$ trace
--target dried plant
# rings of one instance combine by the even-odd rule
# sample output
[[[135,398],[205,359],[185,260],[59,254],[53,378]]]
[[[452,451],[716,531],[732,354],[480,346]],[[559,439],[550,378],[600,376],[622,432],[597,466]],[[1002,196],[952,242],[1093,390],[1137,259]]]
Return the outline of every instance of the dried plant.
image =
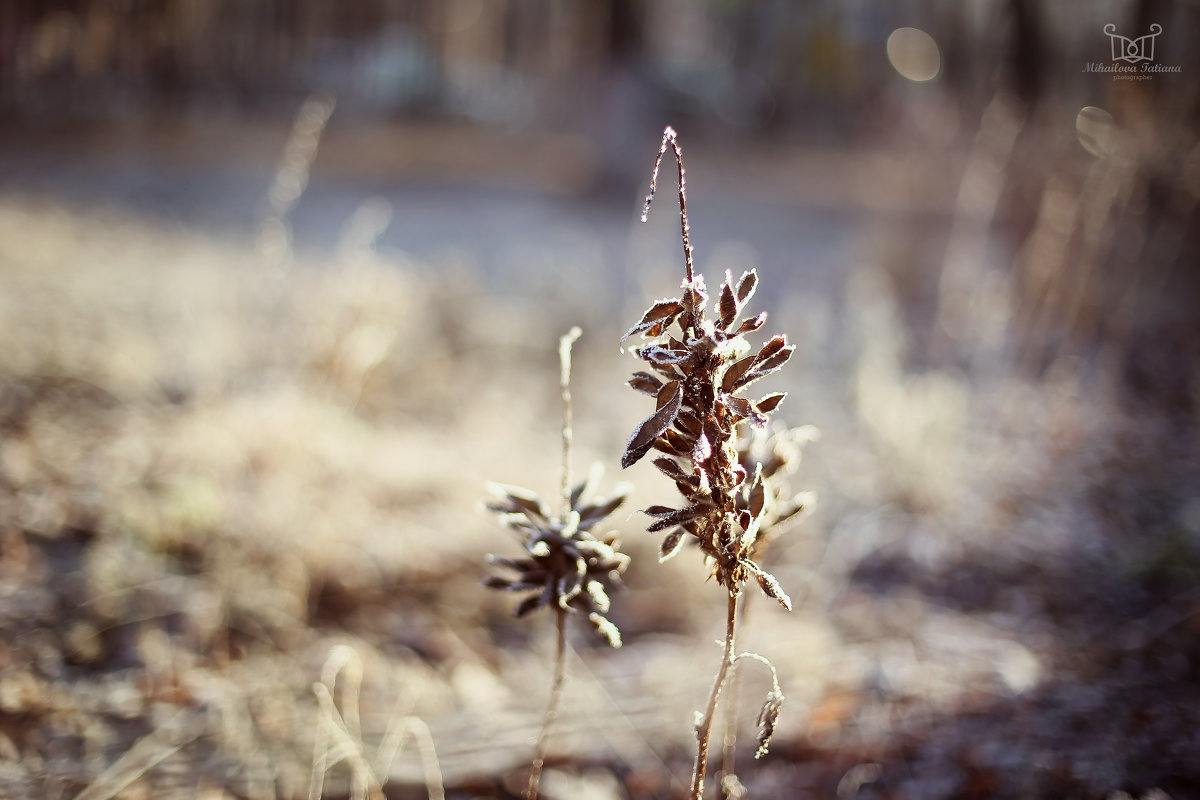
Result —
[[[393,715],[378,748],[375,765],[368,759],[362,737],[359,703],[363,674],[363,662],[357,651],[346,645],[336,645],[330,652],[322,668],[320,681],[312,685],[319,705],[308,800],[321,800],[328,771],[340,762],[347,762],[351,770],[350,799],[355,800],[384,800],[383,784],[407,737],[415,741],[423,767],[428,800],[446,800],[444,783],[432,735],[427,724],[419,717]],[[336,689],[339,676],[342,686],[339,704]]]
[[[635,372],[628,385],[656,398],[656,411],[632,433],[621,462],[627,468],[654,450],[662,454],[652,463],[674,482],[685,500],[681,508],[653,505],[645,512],[655,519],[648,531],[668,531],[659,554],[663,562],[677,553],[685,541],[693,541],[704,553],[712,575],[728,592],[727,622],[723,656],[705,712],[698,716],[696,731],[698,747],[690,795],[696,800],[702,797],[711,729],[716,706],[735,656],[735,639],[738,599],[745,580],[753,578],[763,592],[790,611],[791,601],[775,577],[761,567],[755,557],[769,530],[800,510],[799,503],[784,503],[772,479],[783,473],[792,456],[788,449],[789,435],[779,435],[766,462],[754,460],[745,427],[763,428],[786,394],[772,393],[753,401],[740,395],[748,386],[782,367],[795,351],[782,334],[773,337],[755,351],[747,337],[764,326],[765,312],[738,323],[759,282],[755,270],[744,272],[736,282],[728,270],[710,317],[705,279],[695,273],[686,204],[685,169],[675,130],[667,127],[656,160],[642,218],[645,222],[656,190],[659,167],[669,147],[673,150],[678,167],[680,216],[686,273],[680,297],[656,301],[623,337],[641,336],[649,342],[635,350],[650,370]],[[759,751],[764,753],[783,697],[776,682],[763,710]]]
[[[564,410],[562,433],[562,477],[560,511],[555,515],[534,492],[516,487],[493,484],[490,488],[500,498],[487,508],[498,513],[519,538],[525,554],[519,560],[490,555],[490,563],[510,571],[510,575],[493,575],[484,582],[490,588],[520,592],[534,592],[518,605],[514,614],[521,617],[540,607],[553,608],[556,615],[556,644],[554,678],[550,701],[535,751],[526,797],[530,800],[536,799],[550,728],[556,717],[564,679],[565,623],[567,612],[582,612],[612,647],[621,647],[620,631],[606,616],[610,607],[609,594],[628,565],[630,558],[619,550],[619,540],[615,532],[597,538],[591,531],[621,505],[626,496],[622,490],[607,498],[588,500],[590,486],[598,473],[594,469],[581,484],[571,488],[569,471],[572,436],[572,406],[570,392],[570,349],[581,332],[576,328],[560,339],[561,387]]]

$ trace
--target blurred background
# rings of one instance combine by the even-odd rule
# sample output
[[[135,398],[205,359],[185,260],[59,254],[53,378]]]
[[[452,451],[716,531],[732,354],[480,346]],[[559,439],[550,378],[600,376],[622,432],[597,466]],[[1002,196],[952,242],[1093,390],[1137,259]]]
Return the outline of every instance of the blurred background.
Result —
[[[772,798],[1200,798],[1200,224],[1200,6],[1190,0],[815,2],[645,0],[10,0],[0,5],[0,795],[18,798],[284,798],[407,797],[520,798],[551,679],[551,617],[511,618],[515,598],[485,592],[486,553],[515,556],[518,544],[482,507],[487,479],[554,494],[559,480],[558,336],[577,323],[574,473],[602,464],[601,494],[629,480],[633,496],[611,521],[634,560],[612,610],[626,645],[612,652],[583,623],[571,627],[564,703],[542,788],[546,798],[669,798],[683,795],[695,743],[690,726],[718,662],[725,601],[693,550],[660,567],[640,507],[674,501],[674,488],[645,465],[620,472],[617,458],[648,402],[621,384],[638,363],[617,341],[652,300],[674,294],[684,273],[671,169],[647,225],[637,222],[664,126],[677,128],[686,156],[692,241],[709,285],[754,266],[763,280],[755,304],[798,351],[770,388],[791,393],[775,417],[811,430],[791,490],[816,492],[816,507],[764,557],[796,603],[792,614],[750,597],[742,642],[775,661],[788,699],[768,758],[754,762],[754,717],[770,678],[751,664],[731,690],[709,796]]]

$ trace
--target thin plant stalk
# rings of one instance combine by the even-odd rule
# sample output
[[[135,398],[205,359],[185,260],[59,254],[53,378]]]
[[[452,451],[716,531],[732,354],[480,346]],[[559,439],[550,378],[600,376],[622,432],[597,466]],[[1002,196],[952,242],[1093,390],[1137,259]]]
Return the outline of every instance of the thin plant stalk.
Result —
[[[581,328],[573,327],[568,333],[560,337],[559,346],[561,396],[563,404],[563,421],[561,430],[562,448],[561,514],[564,518],[570,509],[570,494],[571,490],[570,471],[571,450],[573,438],[573,406],[570,388],[571,362],[571,347],[581,334]]]
[[[536,800],[538,793],[551,726],[557,718],[558,708],[564,682],[565,634],[566,609],[559,605],[556,609],[556,639],[554,677],[550,701],[543,719],[543,724],[536,746],[526,796],[527,800]],[[563,402],[563,420],[561,430],[562,458],[561,515],[565,518],[570,509],[570,464],[573,435],[573,407],[570,389],[571,361],[571,347],[581,334],[580,328],[574,327],[559,340],[559,348],[561,397]]]
[[[736,753],[738,733],[737,720],[739,714],[740,670],[735,670],[729,681],[730,696],[726,699],[723,726],[721,777],[722,796],[727,798],[734,797],[730,789],[737,784],[730,781],[736,781]],[[746,603],[743,601],[743,625],[744,621]]]
[[[565,626],[566,610],[560,607],[556,611],[556,642],[554,676],[551,697],[543,719],[543,725],[537,742],[526,794],[526,800],[537,800],[540,782],[549,738],[548,734],[558,715],[558,708],[565,679]]]
[[[703,793],[711,731],[717,705],[734,659],[738,593],[731,588],[728,595],[727,623],[722,660],[711,691],[705,713],[696,727],[697,745],[697,754],[693,772],[690,796],[691,800],[701,800]]]
[[[687,216],[686,193],[686,178],[681,149],[676,133],[673,128],[667,127],[652,172],[650,187],[640,219],[644,224],[648,219],[649,210],[657,190],[657,181],[662,159],[669,146],[673,151],[677,161],[678,190],[681,236],[685,259],[686,278],[689,283],[694,280],[694,252],[690,240],[690,227]]]

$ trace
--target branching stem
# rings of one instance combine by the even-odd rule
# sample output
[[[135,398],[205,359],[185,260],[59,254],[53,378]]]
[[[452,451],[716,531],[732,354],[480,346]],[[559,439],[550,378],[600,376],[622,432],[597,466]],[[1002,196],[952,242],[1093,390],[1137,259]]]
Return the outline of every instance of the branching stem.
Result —
[[[558,708],[564,682],[565,632],[566,610],[560,606],[556,611],[556,646],[553,684],[550,701],[544,716],[542,728],[537,742],[526,794],[526,800],[537,800],[540,782],[549,738],[549,732],[558,715]]]
[[[727,625],[722,660],[716,676],[705,713],[696,727],[698,749],[694,767],[690,796],[691,800],[702,800],[711,731],[717,705],[731,666],[734,660],[738,594],[736,590],[731,588],[728,596]]]

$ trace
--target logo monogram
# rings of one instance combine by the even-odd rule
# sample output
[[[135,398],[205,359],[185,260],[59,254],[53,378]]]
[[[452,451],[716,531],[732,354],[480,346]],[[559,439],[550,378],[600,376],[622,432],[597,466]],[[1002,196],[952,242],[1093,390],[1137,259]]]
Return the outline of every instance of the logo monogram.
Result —
[[[1109,36],[1113,61],[1124,61],[1131,64],[1154,60],[1155,39],[1163,30],[1161,24],[1153,23],[1150,27],[1151,33],[1132,39],[1115,33],[1116,25],[1109,23],[1104,26],[1104,32]]]

